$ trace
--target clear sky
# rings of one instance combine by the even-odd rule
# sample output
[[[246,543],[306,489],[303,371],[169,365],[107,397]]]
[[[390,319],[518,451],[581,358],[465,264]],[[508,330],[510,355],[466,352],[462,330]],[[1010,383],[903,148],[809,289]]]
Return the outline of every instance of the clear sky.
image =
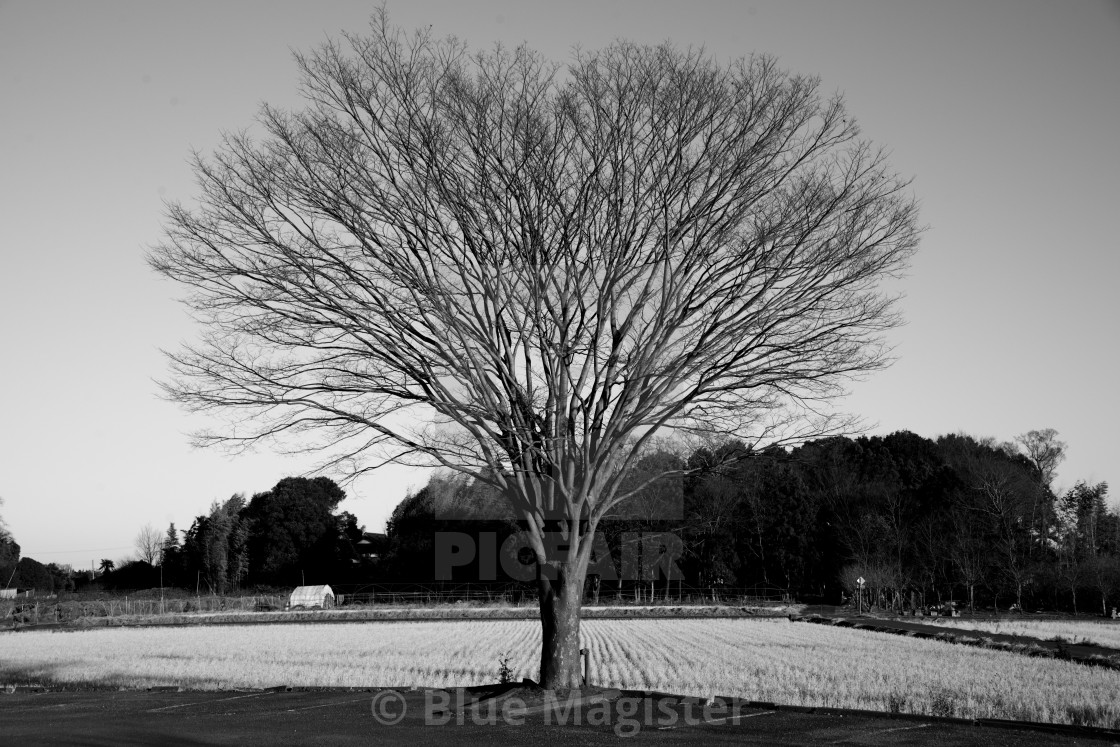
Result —
[[[575,47],[598,48],[617,38],[704,46],[724,61],[755,51],[773,53],[789,70],[822,75],[825,90],[842,90],[865,135],[891,150],[894,169],[912,177],[928,231],[908,279],[900,284],[908,325],[894,332],[896,366],[859,385],[841,407],[877,422],[880,434],[905,428],[928,437],[959,431],[1007,440],[1032,428],[1054,427],[1069,444],[1069,457],[1059,470],[1058,486],[1106,479],[1120,492],[1118,353],[1120,254],[1120,3],[1097,0],[747,2],[390,2],[390,18],[400,26],[457,35],[475,46],[525,43],[560,61]],[[167,372],[159,348],[174,348],[197,333],[176,299],[180,290],[147,269],[144,251],[159,240],[164,198],[190,202],[195,192],[187,154],[214,148],[222,131],[249,126],[260,102],[298,106],[292,49],[308,49],[341,30],[364,30],[374,4],[366,2],[69,2],[0,0],[0,485],[1,513],[26,556],[83,567],[100,558],[125,558],[141,525],[186,527],[215,500],[266,490],[285,475],[302,473],[312,463],[263,452],[239,458],[190,448],[186,434],[200,424],[157,396],[155,381]],[[426,483],[426,474],[393,467],[355,482],[342,506],[377,531],[406,490]]]

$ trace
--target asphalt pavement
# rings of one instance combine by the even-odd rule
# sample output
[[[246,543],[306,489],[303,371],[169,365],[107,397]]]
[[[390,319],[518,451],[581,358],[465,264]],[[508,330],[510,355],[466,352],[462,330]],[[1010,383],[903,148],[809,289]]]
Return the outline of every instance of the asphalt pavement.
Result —
[[[948,722],[911,716],[902,718],[838,712],[801,712],[792,709],[674,698],[615,693],[611,699],[561,700],[547,707],[525,707],[515,699],[499,698],[474,704],[454,692],[423,690],[368,690],[174,692],[168,691],[19,691],[0,695],[0,744],[25,745],[335,745],[376,743],[422,745],[457,744],[551,745],[727,743],[781,745],[1085,745],[1120,744],[1118,739]]]

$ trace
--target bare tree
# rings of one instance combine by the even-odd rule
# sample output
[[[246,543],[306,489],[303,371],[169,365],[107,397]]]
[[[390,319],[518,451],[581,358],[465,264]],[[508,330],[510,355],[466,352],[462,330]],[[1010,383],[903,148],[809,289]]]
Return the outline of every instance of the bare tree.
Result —
[[[164,539],[164,535],[149,523],[141,528],[134,541],[134,546],[138,554],[138,559],[154,566],[161,561]]]
[[[239,447],[272,437],[292,448],[325,449],[324,468],[344,466],[354,475],[389,460],[445,466],[500,489],[527,526],[538,561],[543,638],[540,680],[548,688],[579,685],[579,609],[594,532],[604,515],[643,486],[627,476],[658,436],[715,434],[771,443],[851,430],[851,423],[821,410],[849,379],[888,363],[881,333],[899,321],[880,280],[904,271],[918,241],[917,207],[880,152],[863,140],[839,97],[822,97],[818,79],[785,74],[769,57],[753,57],[722,66],[698,51],[617,43],[599,52],[577,52],[565,69],[525,48],[470,54],[460,42],[395,30],[382,12],[374,15],[370,32],[298,57],[308,108],[294,114],[264,106],[259,139],[231,134],[218,154],[194,160],[202,195],[197,208],[169,207],[166,241],[150,255],[155,270],[191,288],[187,302],[206,327],[202,342],[171,356],[174,377],[165,391],[190,409],[251,415],[199,440]]]
[[[997,444],[994,439],[974,440],[963,436],[955,451],[949,454],[949,461],[963,477],[968,492],[963,498],[963,511],[972,515],[971,521],[986,532],[985,538],[993,566],[999,576],[988,579],[997,608],[1002,580],[1013,591],[1018,608],[1022,609],[1023,591],[1032,581],[1032,569],[1029,560],[1029,536],[1021,530],[1029,519],[1036,487],[1029,476],[1013,459],[1018,455],[1012,444]]]
[[[1015,437],[1015,441],[1020,447],[1039,473],[1039,484],[1032,506],[1031,525],[1038,527],[1041,546],[1044,550],[1050,540],[1054,506],[1053,484],[1058,465],[1066,458],[1067,444],[1057,438],[1058,432],[1051,428],[1033,430]]]
[[[1066,458],[1067,444],[1057,439],[1058,432],[1053,428],[1038,430],[1032,430],[1015,438],[1015,442],[1020,445],[1028,458],[1039,472],[1041,483],[1048,488],[1052,488],[1053,481],[1059,464]]]
[[[1085,578],[1100,596],[1102,616],[1109,616],[1109,601],[1120,586],[1120,558],[1114,555],[1098,554],[1088,559],[1084,573]]]
[[[12,539],[10,532],[4,520],[2,515],[0,515],[0,542],[10,542]],[[4,499],[0,496],[0,507],[3,507]]]
[[[948,549],[951,561],[959,582],[967,589],[969,602],[969,612],[975,612],[975,587],[984,579],[986,570],[985,545],[983,538],[975,529],[970,516],[964,515],[958,525],[963,529],[956,533]]]

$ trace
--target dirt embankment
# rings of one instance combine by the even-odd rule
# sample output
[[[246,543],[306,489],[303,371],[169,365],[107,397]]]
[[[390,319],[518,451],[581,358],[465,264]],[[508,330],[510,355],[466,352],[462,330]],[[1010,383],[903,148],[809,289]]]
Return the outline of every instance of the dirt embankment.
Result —
[[[1083,664],[1120,670],[1120,650],[1089,643],[1076,643],[1060,638],[1044,639],[1022,635],[992,632],[962,628],[946,628],[927,624],[887,618],[835,617],[790,615],[791,621],[833,625],[942,641],[949,643],[1006,651],[1032,656],[1067,660]]]

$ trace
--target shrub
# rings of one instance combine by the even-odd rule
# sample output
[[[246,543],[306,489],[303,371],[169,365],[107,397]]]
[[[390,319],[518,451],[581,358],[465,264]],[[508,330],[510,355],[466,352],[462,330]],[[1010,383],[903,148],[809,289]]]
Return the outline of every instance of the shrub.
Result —
[[[930,697],[930,715],[942,717],[953,717],[956,712],[956,694],[945,688],[931,690]]]
[[[499,669],[499,680],[500,684],[511,684],[514,680],[514,674],[510,664],[512,658],[509,652],[505,652],[498,655]]]
[[[1082,705],[1070,705],[1066,707],[1066,717],[1069,723],[1075,726],[1093,726],[1098,727],[1104,724],[1115,723],[1108,709],[1101,705]]]

